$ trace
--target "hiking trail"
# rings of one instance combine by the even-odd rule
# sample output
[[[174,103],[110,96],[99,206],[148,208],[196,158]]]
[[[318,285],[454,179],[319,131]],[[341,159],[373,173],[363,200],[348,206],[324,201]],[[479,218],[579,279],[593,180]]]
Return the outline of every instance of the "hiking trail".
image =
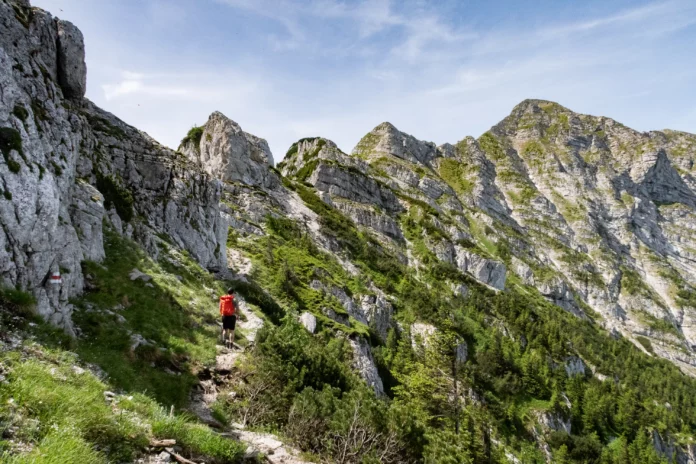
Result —
[[[231,375],[237,364],[253,346],[259,329],[263,326],[264,322],[242,298],[238,297],[238,304],[239,312],[245,319],[239,317],[237,323],[237,331],[242,333],[248,342],[245,348],[233,350],[218,344],[215,366],[206,370],[199,375],[200,381],[191,394],[191,401],[188,409],[202,422],[215,429],[220,430],[221,435],[248,444],[245,458],[250,459],[262,455],[266,462],[274,464],[306,464],[310,463],[300,458],[300,451],[286,445],[276,436],[272,434],[246,430],[244,425],[236,423],[228,424],[223,424],[214,417],[211,408],[217,399],[221,389],[231,381]],[[148,461],[147,464],[155,464],[160,461]]]

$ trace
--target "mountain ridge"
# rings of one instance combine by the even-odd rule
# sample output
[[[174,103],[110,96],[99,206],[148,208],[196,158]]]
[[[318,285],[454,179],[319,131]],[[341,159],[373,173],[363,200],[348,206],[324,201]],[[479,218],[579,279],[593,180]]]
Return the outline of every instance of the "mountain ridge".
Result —
[[[22,1],[0,2],[0,146],[2,150],[0,214],[0,322],[20,320],[17,300],[71,336],[65,343],[104,368],[126,394],[136,387],[162,401],[175,397],[180,408],[193,387],[204,397],[213,388],[220,421],[281,430],[298,449],[341,462],[552,462],[696,462],[694,394],[696,370],[696,224],[694,211],[696,135],[678,132],[636,132],[608,118],[577,114],[558,104],[536,99],[524,100],[486,134],[440,145],[419,140],[385,121],[366,134],[349,154],[322,136],[298,140],[276,166],[267,143],[218,111],[186,134],[175,152],[85,99],[84,40],[76,27]],[[230,286],[237,289],[263,326],[238,365],[215,370],[216,295]],[[358,433],[369,437],[349,460],[336,451]],[[20,359],[43,348],[20,347],[2,331],[0,343]],[[8,357],[10,388],[18,388],[20,368]],[[42,450],[44,432],[22,438]],[[144,450],[125,435],[118,435],[136,455]],[[99,440],[103,460],[119,455]],[[230,443],[210,452],[222,463]],[[2,401],[0,419],[16,414]],[[188,437],[187,452],[204,449]],[[164,421],[159,413],[147,413],[148,420]]]

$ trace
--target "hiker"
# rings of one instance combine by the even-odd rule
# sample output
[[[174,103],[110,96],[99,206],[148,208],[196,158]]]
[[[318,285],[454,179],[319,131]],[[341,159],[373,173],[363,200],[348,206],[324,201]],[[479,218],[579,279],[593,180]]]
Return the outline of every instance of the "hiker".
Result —
[[[227,348],[234,349],[234,334],[236,322],[236,308],[234,300],[235,292],[231,287],[227,292],[227,294],[220,297],[220,302],[219,307],[222,318],[222,338]]]

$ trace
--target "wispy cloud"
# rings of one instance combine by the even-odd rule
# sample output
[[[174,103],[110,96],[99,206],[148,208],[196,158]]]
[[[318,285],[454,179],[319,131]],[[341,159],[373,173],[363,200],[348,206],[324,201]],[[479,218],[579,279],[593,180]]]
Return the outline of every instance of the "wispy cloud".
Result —
[[[273,34],[270,39],[276,50],[293,50],[303,47],[307,50],[316,50],[318,45],[325,41],[324,37],[312,33],[316,28],[316,20],[348,21],[357,33],[352,38],[356,41],[365,41],[382,32],[395,30],[401,34],[401,38],[391,51],[394,56],[413,62],[422,58],[428,46],[449,45],[477,38],[477,33],[464,30],[458,30],[435,13],[422,7],[410,9],[408,13],[397,12],[393,3],[389,0],[362,0],[351,4],[337,0],[309,0],[304,2],[260,0],[217,0],[218,2],[274,20],[283,25],[288,35],[284,38]]]
[[[143,80],[136,79],[130,78],[126,78],[115,84],[103,84],[102,86],[106,100],[111,100],[128,95],[136,94],[157,97],[170,97],[174,96],[183,97],[189,97],[196,94],[196,89],[189,89],[181,87],[150,85],[146,84]]]
[[[120,79],[101,85],[106,101],[120,99],[131,96],[157,98],[169,98],[174,97],[202,101],[228,98],[233,95],[239,98],[255,94],[258,87],[258,80],[221,70],[204,73],[173,72],[165,73],[150,73],[134,72],[125,70],[120,72]]]
[[[633,26],[643,23],[650,23],[651,27],[643,29],[642,32],[652,34],[657,29],[661,31],[668,32],[687,27],[695,22],[693,15],[695,11],[693,2],[686,2],[677,0],[662,2],[657,2],[630,9],[623,10],[615,14],[604,17],[575,22],[554,26],[540,30],[538,36],[547,39],[556,39],[574,34],[590,32],[609,27],[620,27]],[[663,27],[669,23],[668,29]],[[692,16],[688,17],[690,12]]]

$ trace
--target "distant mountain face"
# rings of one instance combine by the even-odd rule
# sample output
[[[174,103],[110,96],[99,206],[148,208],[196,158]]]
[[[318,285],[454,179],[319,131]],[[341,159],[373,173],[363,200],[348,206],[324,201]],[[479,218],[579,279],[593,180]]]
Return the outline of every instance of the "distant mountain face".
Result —
[[[396,251],[416,269],[424,265],[408,237],[406,220],[417,205],[424,205],[431,226],[418,237],[438,260],[453,264],[486,285],[504,291],[509,285],[533,286],[548,300],[582,318],[598,318],[607,329],[634,339],[640,348],[668,358],[693,375],[696,359],[693,353],[696,342],[693,321],[696,308],[696,267],[695,174],[696,135],[672,131],[639,133],[607,118],[580,115],[550,101],[528,100],[516,106],[508,117],[477,139],[467,137],[454,145],[436,146],[400,132],[385,122],[366,135],[348,156],[327,139],[306,139],[294,144],[279,167],[284,175],[315,187],[320,196],[358,224],[376,233],[385,245]]]

